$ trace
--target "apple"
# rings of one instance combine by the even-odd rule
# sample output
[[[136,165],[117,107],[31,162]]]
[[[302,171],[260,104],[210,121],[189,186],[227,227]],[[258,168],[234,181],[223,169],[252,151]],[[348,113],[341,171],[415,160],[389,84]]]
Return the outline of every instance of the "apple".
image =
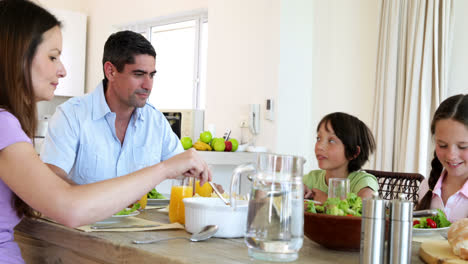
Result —
[[[239,144],[237,140],[235,138],[232,138],[228,140],[232,143],[232,150],[230,151],[235,152],[238,148]]]
[[[185,150],[186,150],[192,147],[193,143],[192,144],[192,139],[189,137],[182,137],[181,141],[180,139],[182,145],[184,149]]]
[[[210,143],[212,139],[212,135],[210,131],[205,131],[201,133],[200,134],[200,141],[204,142],[204,143],[208,144]]]
[[[228,152],[232,151],[232,149],[233,145],[231,141],[225,141],[225,147],[224,151]]]
[[[215,151],[224,151],[225,149],[225,143],[223,138],[214,138],[212,142],[212,146]]]
[[[210,145],[212,146],[210,147],[213,147],[215,142],[219,141],[219,140],[223,138],[213,138],[211,141]]]

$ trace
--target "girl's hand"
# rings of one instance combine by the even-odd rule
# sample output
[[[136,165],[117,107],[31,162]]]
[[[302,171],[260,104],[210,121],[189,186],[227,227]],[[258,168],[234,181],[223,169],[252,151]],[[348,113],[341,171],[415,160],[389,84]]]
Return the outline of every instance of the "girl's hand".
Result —
[[[313,200],[320,202],[323,204],[328,198],[328,194],[316,188],[312,188],[311,190],[313,193]]]
[[[365,187],[361,189],[357,194],[357,195],[363,199],[368,198],[372,198],[372,196],[374,192],[371,188],[367,187]]]
[[[313,199],[313,196],[314,194],[311,189],[310,189],[304,184],[303,183],[304,194],[304,198],[307,199]]]
[[[206,163],[195,150],[191,148],[163,162],[169,173],[166,178],[173,179],[183,174],[186,177],[192,177],[196,178],[200,180],[200,187],[206,182],[212,180],[212,175],[211,171]]]

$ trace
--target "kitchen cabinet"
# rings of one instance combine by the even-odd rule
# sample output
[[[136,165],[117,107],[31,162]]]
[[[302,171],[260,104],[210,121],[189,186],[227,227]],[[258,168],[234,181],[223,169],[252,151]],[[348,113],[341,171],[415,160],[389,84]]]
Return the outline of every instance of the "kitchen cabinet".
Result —
[[[55,95],[60,96],[69,96],[71,97],[84,95],[85,87],[85,69],[86,47],[86,25],[87,17],[85,14],[73,11],[58,9],[49,9],[62,23],[62,36],[63,40],[62,49],[61,60],[65,67],[67,72],[66,77],[59,80],[59,84],[55,92]]]

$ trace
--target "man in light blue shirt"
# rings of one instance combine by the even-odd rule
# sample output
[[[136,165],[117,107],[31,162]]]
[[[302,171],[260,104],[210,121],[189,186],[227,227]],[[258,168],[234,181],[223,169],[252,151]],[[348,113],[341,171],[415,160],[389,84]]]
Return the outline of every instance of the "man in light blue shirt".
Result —
[[[111,35],[105,43],[103,61],[104,79],[93,92],[82,97],[73,98],[58,107],[55,113],[49,122],[48,132],[41,151],[41,158],[56,174],[77,184],[85,184],[121,176],[142,168],[158,163],[184,151],[177,136],[173,132],[164,115],[147,102],[153,85],[153,77],[156,72],[155,67],[155,60],[156,54],[150,42],[138,33],[127,31],[123,31]]]

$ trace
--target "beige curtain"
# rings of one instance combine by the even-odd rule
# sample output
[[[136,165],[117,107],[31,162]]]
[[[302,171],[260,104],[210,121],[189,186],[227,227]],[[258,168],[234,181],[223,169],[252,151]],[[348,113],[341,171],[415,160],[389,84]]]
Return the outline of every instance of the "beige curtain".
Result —
[[[432,150],[430,130],[430,123],[432,115],[439,104],[446,96],[448,77],[448,65],[452,24],[452,13],[453,5],[452,0],[382,0],[376,83],[376,97],[372,127],[377,143],[377,150],[371,162],[371,167],[378,170],[405,172],[418,172],[426,176]]]

